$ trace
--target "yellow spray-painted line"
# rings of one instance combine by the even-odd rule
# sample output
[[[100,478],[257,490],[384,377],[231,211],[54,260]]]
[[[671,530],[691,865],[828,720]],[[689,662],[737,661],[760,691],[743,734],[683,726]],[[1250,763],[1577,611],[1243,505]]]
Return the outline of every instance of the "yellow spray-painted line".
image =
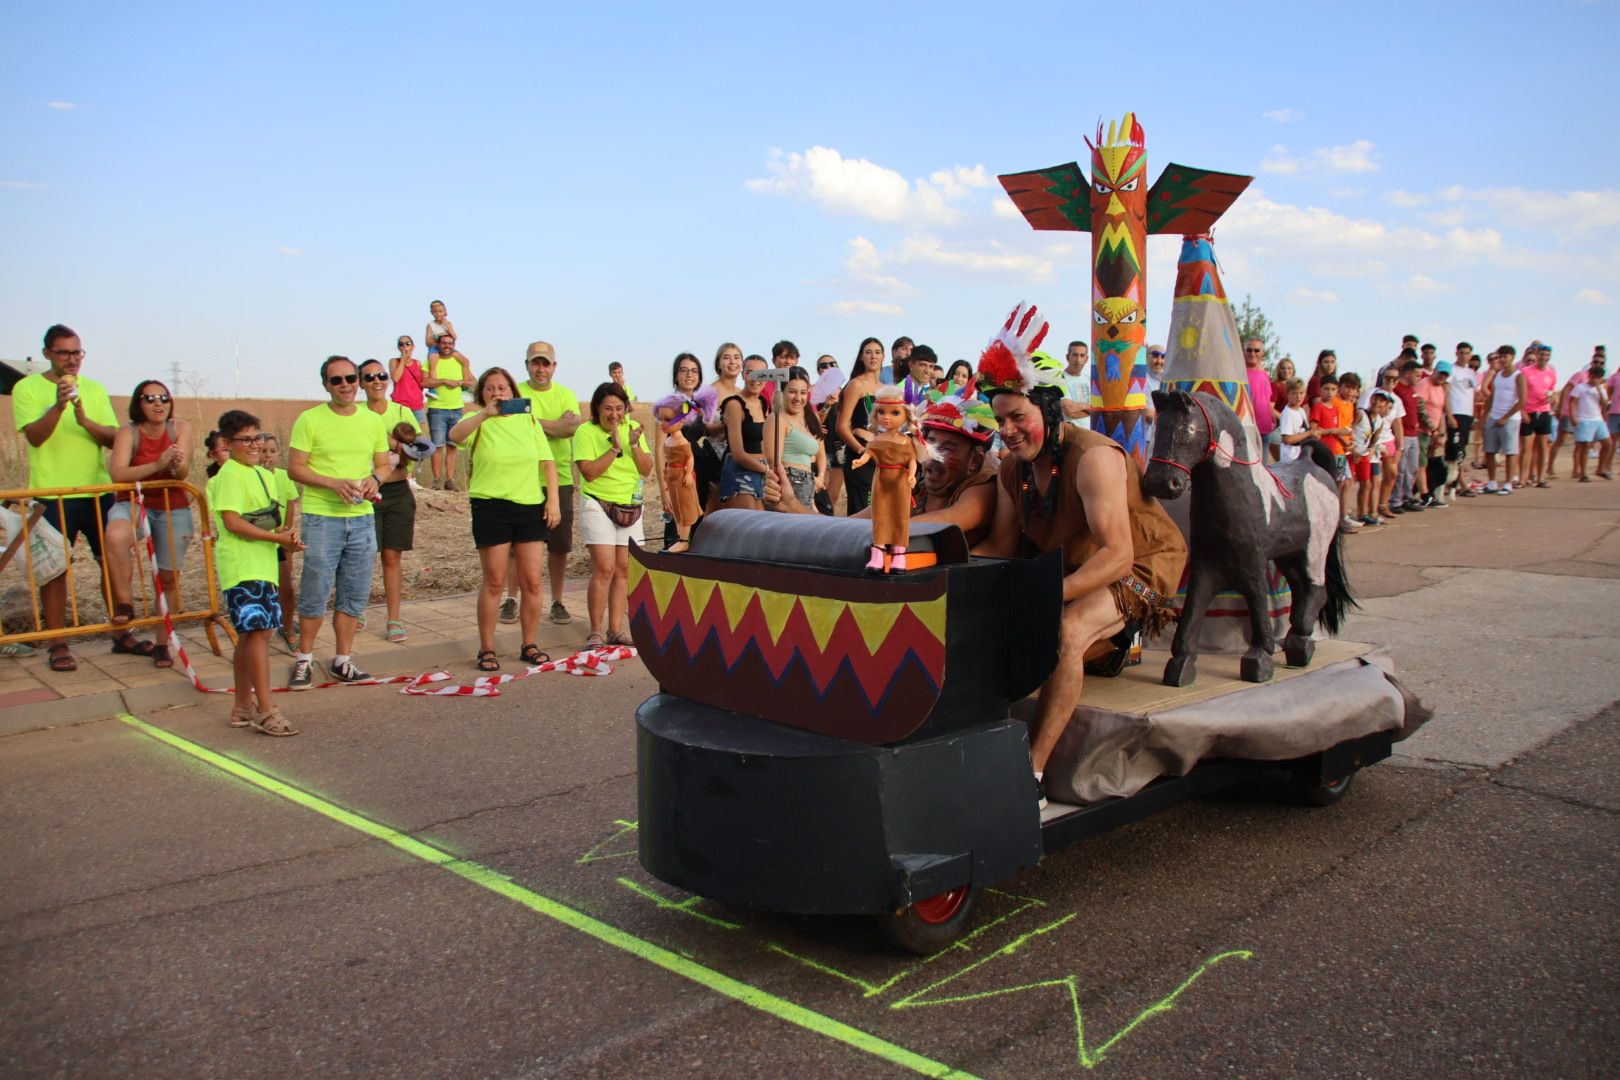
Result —
[[[969,1074],[719,972],[672,951],[646,941],[520,885],[489,867],[456,857],[439,848],[339,806],[127,713],[118,718],[135,730],[252,785],[387,844],[404,853],[445,870],[597,940],[761,1012],[925,1076],[975,1080]]]

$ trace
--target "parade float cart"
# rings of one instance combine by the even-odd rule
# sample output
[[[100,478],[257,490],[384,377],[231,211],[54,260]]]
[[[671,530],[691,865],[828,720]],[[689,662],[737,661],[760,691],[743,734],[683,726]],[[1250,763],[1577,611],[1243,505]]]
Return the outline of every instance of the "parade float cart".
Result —
[[[731,904],[785,912],[877,915],[898,945],[926,954],[947,945],[969,926],[976,893],[1070,844],[1243,780],[1279,776],[1305,801],[1326,805],[1343,795],[1356,769],[1381,759],[1415,721],[1383,658],[1368,646],[1325,642],[1315,663],[1260,686],[1236,680],[1237,656],[1210,659],[1194,688],[1159,686],[1160,656],[1113,679],[1088,678],[1083,703],[1048,768],[1048,787],[1076,800],[1039,809],[1022,715],[1057,661],[1061,567],[1055,555],[1029,560],[973,559],[955,526],[912,525],[910,573],[881,576],[863,572],[872,538],[866,521],[726,510],[705,519],[686,554],[632,551],[629,602],[634,643],[661,689],[637,710],[639,861],[654,876],[685,891]]]

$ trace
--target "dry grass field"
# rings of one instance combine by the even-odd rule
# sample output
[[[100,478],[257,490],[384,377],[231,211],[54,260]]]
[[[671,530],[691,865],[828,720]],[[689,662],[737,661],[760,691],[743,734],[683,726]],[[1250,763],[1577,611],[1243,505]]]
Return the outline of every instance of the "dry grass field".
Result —
[[[419,491],[414,550],[404,556],[404,600],[463,594],[478,588],[481,576],[471,537],[468,499],[465,490],[466,455],[458,456],[462,492]],[[296,416],[316,402],[275,399],[181,399],[178,416],[193,422],[198,436],[193,461],[203,461],[202,440],[222,412],[239,407],[259,417],[263,429],[277,433],[285,446]],[[25,446],[12,421],[12,400],[0,396],[0,491],[25,487],[27,478]],[[104,609],[96,567],[82,543],[75,548],[74,574],[83,622],[100,620]],[[0,610],[7,614],[6,628],[21,629],[17,619],[29,610],[26,594],[21,591],[21,573],[9,566],[0,580]],[[656,484],[650,477],[645,492],[644,528],[655,547],[662,540],[661,505]],[[587,576],[588,557],[576,530],[570,577]],[[186,557],[181,581],[197,581],[202,568],[201,552],[194,546]],[[127,416],[127,397],[113,397],[114,412],[121,417]],[[373,602],[383,600],[381,573],[373,579]],[[644,405],[634,407],[637,420],[650,424],[650,409]],[[182,598],[188,607],[202,601],[183,586]],[[195,467],[192,480],[201,487],[202,467]]]

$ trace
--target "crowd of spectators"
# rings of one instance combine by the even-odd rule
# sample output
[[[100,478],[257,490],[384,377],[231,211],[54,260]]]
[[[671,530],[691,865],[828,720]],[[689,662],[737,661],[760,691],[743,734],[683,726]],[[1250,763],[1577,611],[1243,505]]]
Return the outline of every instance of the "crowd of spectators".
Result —
[[[330,609],[336,648],[324,671],[340,683],[369,679],[353,654],[380,555],[388,642],[404,642],[402,555],[412,549],[417,491],[458,491],[457,452],[468,456],[467,500],[483,578],[477,599],[478,671],[499,671],[494,635],[498,623],[519,623],[525,665],[547,659],[536,643],[538,622],[571,623],[563,591],[576,523],[590,557],[587,648],[627,644],[628,543],[655,531],[642,519],[644,485],[651,476],[662,497],[665,547],[678,542],[668,475],[695,478],[694,514],[737,508],[861,516],[871,500],[874,465],[868,453],[875,399],[895,395],[917,411],[935,459],[919,471],[914,508],[984,536],[995,492],[996,423],[965,359],[943,365],[934,349],[907,338],[862,340],[844,368],[833,353],[804,365],[792,341],[778,341],[767,358],[726,341],[714,352],[711,381],[695,353],[676,355],[658,426],[642,430],[622,365],[614,361],[586,405],[559,379],[556,347],[535,341],[524,354],[524,379],[497,365],[475,374],[443,302],[432,302],[422,362],[411,334],[401,334],[389,361],[329,356],[318,368],[324,401],[297,416],[286,449],[248,412],[229,410],[203,441],[221,595],[238,634],[236,723],[276,736],[297,733],[268,696],[268,641],[278,632],[294,656],[287,686],[306,689],[316,680],[315,642]],[[1602,346],[1560,384],[1550,345],[1501,346],[1482,356],[1462,341],[1449,361],[1412,336],[1365,382],[1324,349],[1306,379],[1287,356],[1268,369],[1263,342],[1243,346],[1254,421],[1272,461],[1292,461],[1315,438],[1336,457],[1345,531],[1380,525],[1465,498],[1549,485],[1566,444],[1572,481],[1611,480],[1615,439],[1620,432],[1620,375],[1609,376]],[[30,488],[64,488],[188,478],[193,437],[165,384],[148,378],[136,386],[121,425],[101,384],[79,373],[86,355],[77,333],[57,324],[44,335],[50,373],[25,377],[14,390],[16,425],[27,442]],[[151,536],[160,583],[171,610],[179,609],[176,570],[199,526],[181,489],[47,500],[46,517],[71,543],[81,534],[105,568],[113,651],[173,664],[167,645],[130,634],[132,546]],[[1042,357],[1063,387],[1061,418],[1084,427],[1091,402],[1087,344],[1074,340],[1062,361]],[[65,626],[65,583],[59,578],[40,587],[44,626]],[[1167,350],[1148,347],[1149,389],[1159,388]],[[77,667],[66,642],[48,647],[54,671]],[[666,471],[668,446],[681,454]]]

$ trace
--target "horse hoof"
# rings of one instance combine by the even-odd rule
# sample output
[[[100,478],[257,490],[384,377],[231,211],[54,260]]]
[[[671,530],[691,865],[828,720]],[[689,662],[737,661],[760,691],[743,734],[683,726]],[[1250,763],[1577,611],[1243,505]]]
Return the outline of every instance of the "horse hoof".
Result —
[[[1304,667],[1309,665],[1314,655],[1314,641],[1307,637],[1290,635],[1284,639],[1284,650],[1287,667]]]
[[[1242,658],[1240,665],[1240,678],[1244,681],[1254,683],[1263,683],[1271,680],[1274,672],[1274,661],[1270,655],[1246,656]]]
[[[1196,679],[1195,658],[1189,655],[1171,657],[1165,668],[1162,680],[1164,685],[1175,687],[1184,687],[1191,686]]]

